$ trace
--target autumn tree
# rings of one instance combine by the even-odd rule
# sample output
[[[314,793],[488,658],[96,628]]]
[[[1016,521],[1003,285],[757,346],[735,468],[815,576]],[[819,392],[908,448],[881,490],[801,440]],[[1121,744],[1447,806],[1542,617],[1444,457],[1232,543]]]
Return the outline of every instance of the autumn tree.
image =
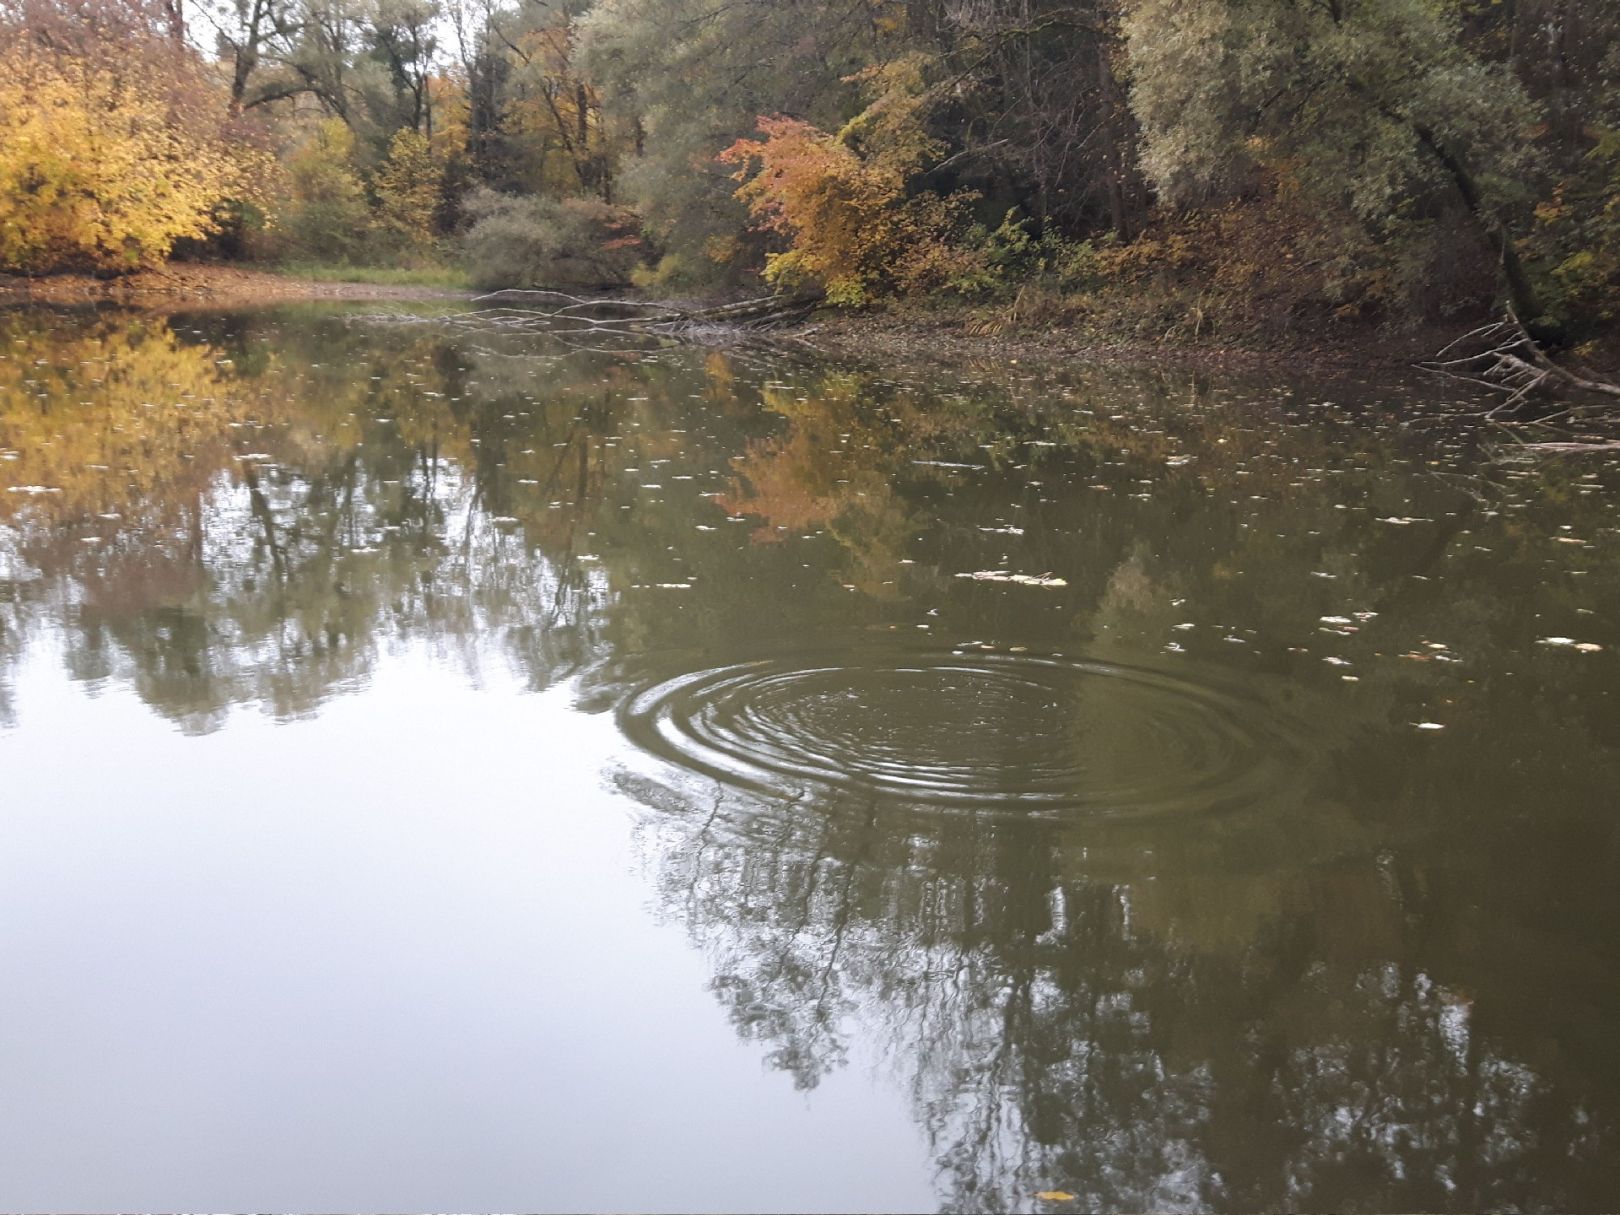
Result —
[[[388,157],[377,173],[374,185],[377,201],[377,218],[386,238],[400,250],[423,250],[431,244],[434,234],[434,217],[439,201],[442,172],[426,136],[408,128],[399,130],[392,139]]]
[[[1553,187],[1540,198],[1525,241],[1526,259],[1548,307],[1575,337],[1599,333],[1620,315],[1620,7],[1603,0],[1518,0],[1512,4],[1459,0],[1463,39],[1472,52],[1511,71],[1545,113],[1535,141],[1554,177]]]
[[[213,86],[193,54],[173,37],[172,12],[167,5],[105,0],[15,0],[0,6],[0,265],[33,273],[72,267],[114,273],[159,263],[180,238],[205,236],[215,228],[218,203],[254,192],[256,157],[233,137],[225,94]]]
[[[506,82],[507,125],[527,149],[532,188],[545,193],[591,195],[611,204],[614,197],[615,135],[604,114],[598,86],[578,61],[578,14],[583,5],[546,3],[520,6],[515,12],[497,11],[489,15],[488,34],[510,59]]]
[[[364,58],[377,67],[367,81],[364,93],[370,118],[382,133],[404,128],[431,139],[435,120],[431,83],[435,72],[439,5],[431,0],[375,0],[366,15]]]
[[[228,65],[230,76],[230,102],[233,112],[293,95],[300,90],[299,86],[284,84],[264,86],[262,68],[275,62],[277,50],[295,26],[295,9],[292,0],[201,0],[193,6],[198,15],[198,35],[212,40],[220,60]]]
[[[720,155],[721,162],[737,166],[738,194],[759,226],[785,240],[787,248],[768,254],[764,270],[767,280],[789,286],[819,283],[833,302],[860,303],[877,287],[916,291],[963,285],[977,267],[976,252],[963,246],[973,195],[941,195],[919,184],[922,171],[936,161],[943,145],[929,133],[928,115],[938,104],[938,94],[927,80],[928,57],[912,53],[852,78],[864,89],[869,103],[834,135],[800,120],[781,116],[759,120],[760,138],[739,140]]]
[[[747,212],[732,196],[735,184],[715,155],[753,131],[760,115],[784,114],[835,131],[848,116],[859,94],[846,79],[903,47],[904,5],[891,0],[791,3],[760,0],[598,0],[581,22],[582,63],[603,93],[605,107],[631,127],[633,148],[620,174],[623,199],[643,214],[652,240],[668,250],[665,277],[698,281],[735,272],[757,261],[759,243],[749,238]]]
[[[513,61],[496,25],[497,0],[446,0],[447,16],[453,35],[457,70],[465,111],[461,159],[468,190],[480,185],[500,190],[520,189],[522,148],[514,133],[507,104]]]

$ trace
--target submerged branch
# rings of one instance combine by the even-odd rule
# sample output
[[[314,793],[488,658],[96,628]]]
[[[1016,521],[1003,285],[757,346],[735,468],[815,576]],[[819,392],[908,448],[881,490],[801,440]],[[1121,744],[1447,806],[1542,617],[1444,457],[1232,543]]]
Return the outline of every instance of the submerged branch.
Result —
[[[572,346],[592,345],[601,339],[658,337],[702,343],[781,340],[774,330],[805,320],[822,302],[821,296],[768,296],[708,307],[690,308],[668,301],[613,298],[591,299],[553,290],[509,289],[476,296],[472,302],[496,305],[458,313],[426,317],[403,314],[376,315],[354,319],[398,323],[432,322],[481,333],[504,332],[547,334]],[[519,306],[527,300],[535,306]]]
[[[550,309],[491,309],[465,315],[488,318],[498,313],[506,324],[575,322],[590,326],[624,328],[677,334],[686,327],[742,324],[759,329],[802,319],[821,303],[820,296],[768,296],[702,308],[688,308],[669,301],[614,298],[586,298],[550,290],[510,289],[475,297],[474,303],[524,299],[560,301],[560,306]]]

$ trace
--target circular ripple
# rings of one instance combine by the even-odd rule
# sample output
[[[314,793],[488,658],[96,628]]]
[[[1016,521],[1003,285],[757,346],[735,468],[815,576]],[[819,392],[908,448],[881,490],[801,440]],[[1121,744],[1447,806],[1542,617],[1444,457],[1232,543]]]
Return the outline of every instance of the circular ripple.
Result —
[[[1211,810],[1252,803],[1278,790],[1297,767],[1294,750],[1282,729],[1257,705],[1242,697],[1159,672],[1079,660],[986,654],[811,662],[771,659],[685,674],[644,689],[627,701],[619,716],[627,736],[642,749],[689,770],[760,792],[797,795],[814,786],[890,797],[921,806],[1005,809],[1026,813],[1073,812],[1111,816]]]

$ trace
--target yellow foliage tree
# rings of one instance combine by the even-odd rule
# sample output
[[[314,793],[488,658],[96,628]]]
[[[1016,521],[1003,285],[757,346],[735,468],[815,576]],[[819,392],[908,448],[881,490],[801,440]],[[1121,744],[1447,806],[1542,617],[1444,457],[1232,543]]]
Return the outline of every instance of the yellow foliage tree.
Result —
[[[376,174],[374,186],[378,201],[378,221],[391,242],[404,251],[424,251],[432,245],[434,214],[439,202],[443,178],[443,169],[425,136],[403,128],[392,139],[387,159]]]
[[[114,273],[158,264],[180,238],[205,236],[214,229],[217,203],[252,194],[253,157],[225,136],[227,100],[172,48],[60,46],[13,29],[0,31],[0,267],[30,273],[72,268]]]

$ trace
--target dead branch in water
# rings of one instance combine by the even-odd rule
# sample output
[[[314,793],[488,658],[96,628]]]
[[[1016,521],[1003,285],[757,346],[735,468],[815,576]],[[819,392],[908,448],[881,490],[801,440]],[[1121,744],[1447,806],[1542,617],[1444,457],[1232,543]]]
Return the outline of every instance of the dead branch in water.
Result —
[[[1525,451],[1555,454],[1566,454],[1620,451],[1620,441],[1550,441],[1521,444],[1521,448]]]
[[[573,329],[589,332],[639,332],[681,336],[694,331],[719,327],[735,327],[757,332],[803,320],[821,303],[820,297],[771,295],[727,304],[690,309],[667,301],[614,298],[592,299],[549,290],[509,289],[475,297],[473,303],[492,303],[524,300],[553,301],[558,305],[550,308],[491,308],[463,314],[467,321],[507,328],[537,328],[553,333]]]
[[[351,317],[352,321],[397,324],[435,324],[483,335],[502,333],[544,335],[572,349],[628,352],[643,347],[648,339],[718,346],[760,345],[778,349],[815,349],[808,339],[814,328],[786,331],[806,318],[821,304],[821,296],[768,296],[708,307],[688,307],[666,301],[584,297],[554,290],[508,289],[474,297],[472,303],[490,305],[465,311],[429,314],[393,313]]]
[[[1510,307],[1504,318],[1473,330],[1447,345],[1431,360],[1417,364],[1421,369],[1504,396],[1487,418],[1514,409],[1539,390],[1578,392],[1620,398],[1620,383],[1583,377],[1552,361]]]

